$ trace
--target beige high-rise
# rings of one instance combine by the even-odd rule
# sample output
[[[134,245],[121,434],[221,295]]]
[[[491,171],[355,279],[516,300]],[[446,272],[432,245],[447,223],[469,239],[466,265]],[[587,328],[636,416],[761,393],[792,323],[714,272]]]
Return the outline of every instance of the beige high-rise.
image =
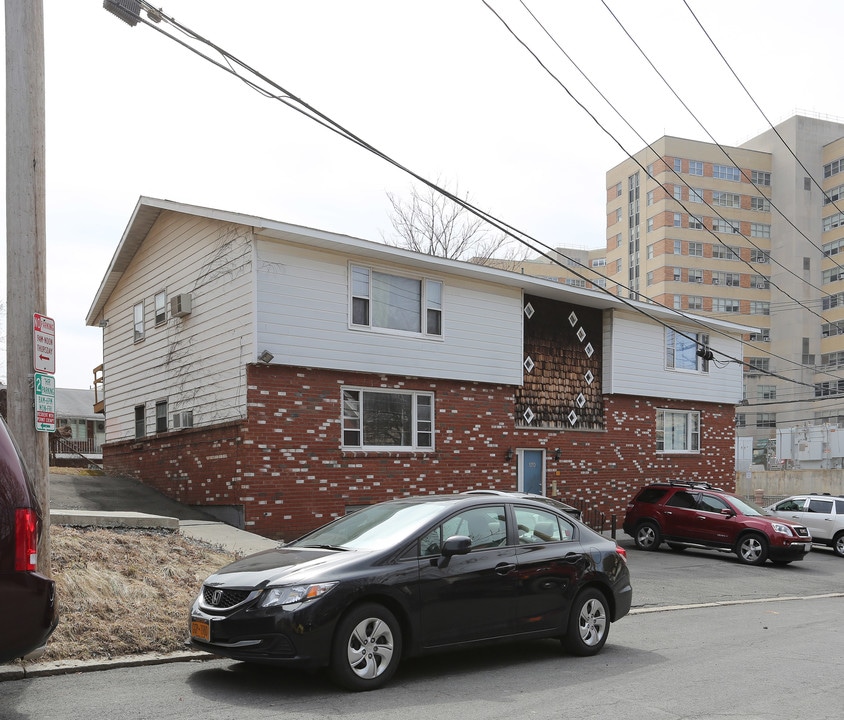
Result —
[[[737,409],[737,435],[754,438],[757,462],[775,436],[775,428],[828,422],[844,425],[844,331],[844,123],[799,115],[735,148],[675,137],[664,137],[607,172],[607,233],[606,268],[608,291],[627,297],[645,299],[694,314],[711,315],[760,329],[745,336],[745,405]]]

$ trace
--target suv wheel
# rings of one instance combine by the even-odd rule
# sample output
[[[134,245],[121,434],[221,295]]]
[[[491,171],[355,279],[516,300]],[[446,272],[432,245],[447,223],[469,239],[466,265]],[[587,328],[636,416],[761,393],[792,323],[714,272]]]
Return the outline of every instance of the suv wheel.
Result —
[[[637,548],[641,550],[652,551],[657,549],[661,542],[660,532],[658,526],[653,521],[646,521],[639,524],[635,530],[634,541]]]
[[[750,533],[741,537],[737,546],[736,553],[740,562],[750,565],[761,565],[765,563],[768,555],[768,542],[762,535],[755,533]]]
[[[837,533],[833,539],[832,548],[836,555],[840,557],[844,557],[844,531],[840,531],[842,532]]]

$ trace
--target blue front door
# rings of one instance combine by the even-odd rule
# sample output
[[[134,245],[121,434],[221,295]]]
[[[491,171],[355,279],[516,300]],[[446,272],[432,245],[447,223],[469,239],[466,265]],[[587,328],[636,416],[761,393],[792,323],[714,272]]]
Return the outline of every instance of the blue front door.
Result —
[[[544,467],[544,451],[540,450],[523,450],[520,457],[522,466],[521,471],[522,491],[528,493],[544,495],[544,475],[543,471]]]

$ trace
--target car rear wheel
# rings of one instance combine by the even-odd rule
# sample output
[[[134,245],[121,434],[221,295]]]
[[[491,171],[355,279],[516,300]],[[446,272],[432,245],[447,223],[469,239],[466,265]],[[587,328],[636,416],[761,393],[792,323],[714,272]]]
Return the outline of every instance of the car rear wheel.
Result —
[[[659,528],[656,524],[650,521],[646,521],[639,524],[635,530],[634,539],[635,544],[638,549],[649,551],[656,550],[661,541]]]
[[[832,544],[832,548],[836,555],[840,557],[844,557],[844,531],[838,533],[834,536]]]
[[[379,604],[369,603],[352,608],[342,619],[338,625],[333,644],[330,665],[331,673],[336,683],[349,690],[358,691],[373,690],[386,684],[395,673],[401,657],[402,641],[399,623],[391,611]]]
[[[577,595],[573,604],[566,635],[562,639],[562,644],[568,652],[580,656],[590,656],[599,652],[605,643],[609,632],[610,623],[606,598],[601,592],[595,589],[588,589]]]
[[[751,533],[742,537],[739,541],[736,551],[739,560],[745,564],[758,566],[764,564],[767,559],[768,553],[768,544],[766,539],[761,535],[755,533]]]

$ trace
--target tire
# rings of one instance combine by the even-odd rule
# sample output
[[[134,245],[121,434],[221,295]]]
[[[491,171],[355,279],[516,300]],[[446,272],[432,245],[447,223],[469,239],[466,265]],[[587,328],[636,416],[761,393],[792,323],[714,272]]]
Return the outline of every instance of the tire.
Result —
[[[635,530],[634,539],[635,544],[638,549],[648,551],[652,551],[657,549],[661,542],[660,532],[658,527],[653,521],[644,521],[637,526]]]
[[[383,606],[373,603],[367,603],[352,608],[346,613],[337,626],[331,651],[330,672],[335,682],[343,688],[354,691],[366,691],[379,688],[386,684],[396,672],[402,654],[402,641],[400,625],[393,613]]]
[[[682,544],[669,542],[668,546],[672,551],[679,552],[685,551],[687,548],[687,546]]]
[[[595,589],[587,589],[577,595],[572,606],[566,635],[562,639],[563,646],[569,653],[579,656],[589,656],[597,654],[605,644],[609,632],[610,622],[607,602],[605,596],[599,591]]]
[[[739,561],[745,564],[756,566],[763,565],[767,559],[768,553],[768,540],[763,536],[756,533],[750,533],[741,537],[736,548],[736,553]]]
[[[844,531],[843,531],[836,534],[833,539],[832,544],[832,548],[835,554],[840,557],[844,557]]]

